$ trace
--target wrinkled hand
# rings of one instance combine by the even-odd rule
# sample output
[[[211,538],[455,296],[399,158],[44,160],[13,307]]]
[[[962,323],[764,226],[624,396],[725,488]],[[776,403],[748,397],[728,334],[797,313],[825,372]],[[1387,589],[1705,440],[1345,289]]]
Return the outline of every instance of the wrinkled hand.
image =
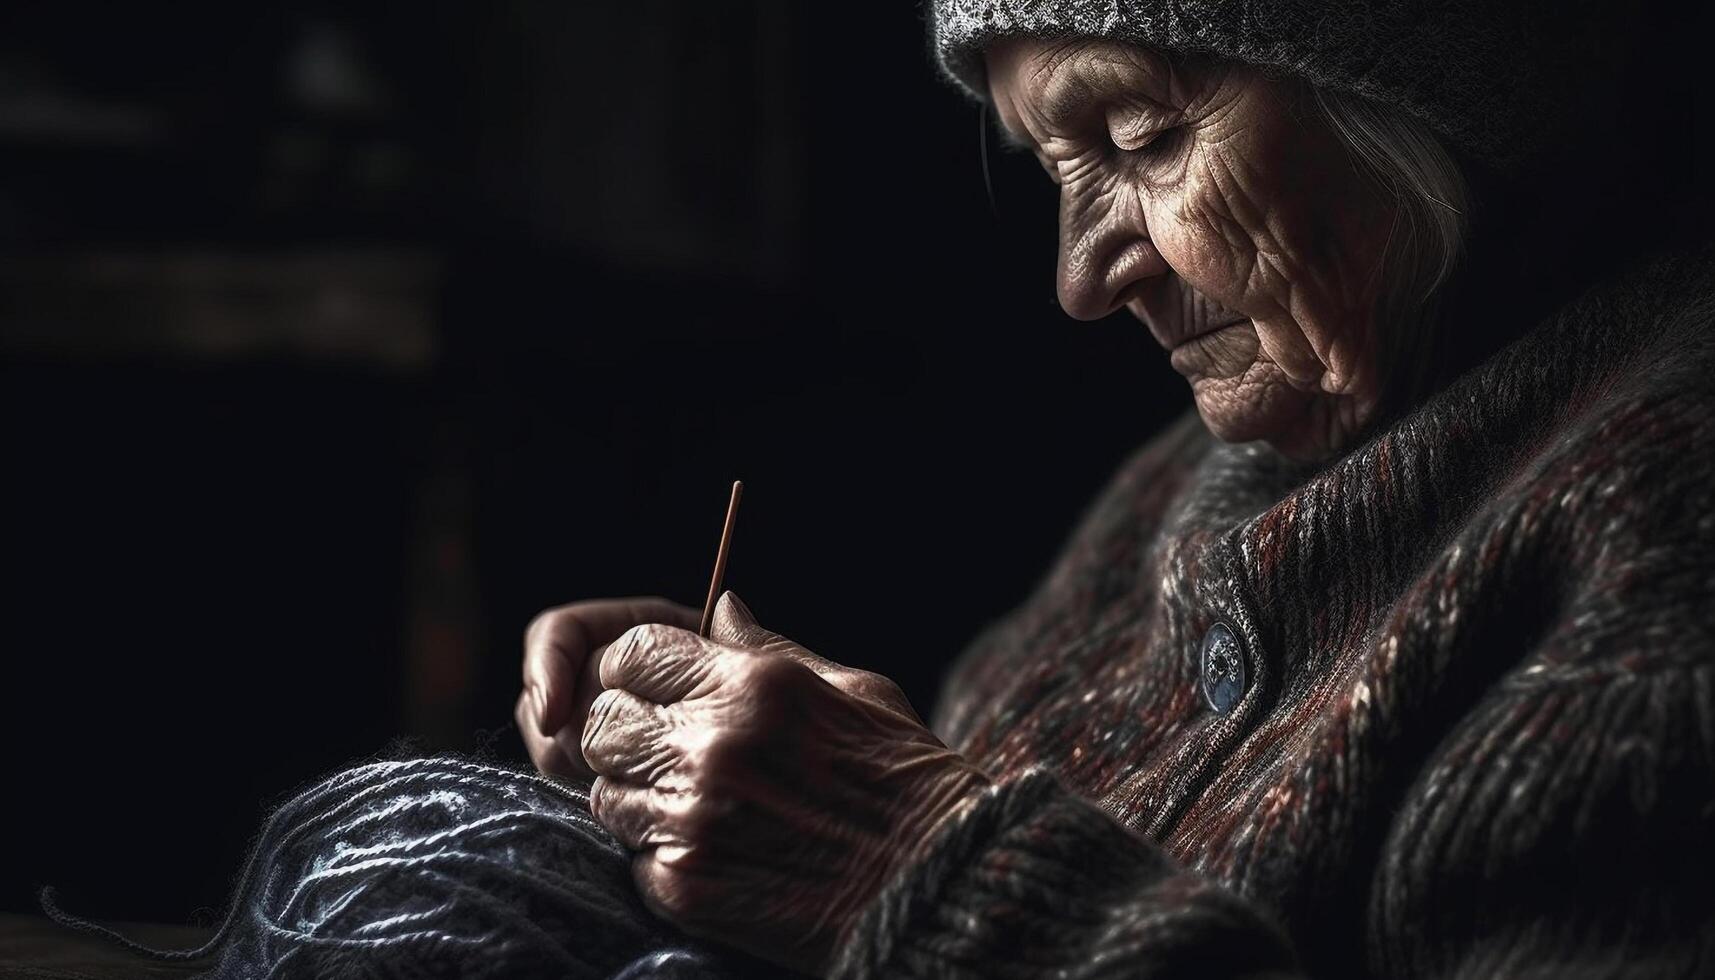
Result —
[[[544,773],[564,777],[593,776],[584,760],[579,744],[591,703],[602,690],[597,671],[606,646],[630,628],[646,623],[661,623],[695,630],[700,623],[700,611],[656,596],[582,601],[550,609],[537,616],[526,630],[522,691],[515,706],[515,719],[534,765]]]
[[[606,649],[599,666],[603,691],[589,711],[582,752],[599,777],[590,791],[594,815],[637,854],[633,865],[639,890],[653,911],[693,934],[714,938],[786,966],[819,974],[859,913],[937,825],[986,785],[987,778],[927,731],[896,686],[879,675],[838,666],[759,626],[735,595],[726,593],[717,608],[710,639],[691,630],[652,624],[631,629]]]

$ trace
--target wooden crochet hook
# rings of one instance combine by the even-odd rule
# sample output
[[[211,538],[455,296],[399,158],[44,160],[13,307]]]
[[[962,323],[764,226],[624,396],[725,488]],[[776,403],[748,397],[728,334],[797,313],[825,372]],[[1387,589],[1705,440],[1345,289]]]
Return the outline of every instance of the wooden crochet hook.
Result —
[[[716,561],[699,629],[699,635],[705,637],[709,635],[715,608],[720,593],[729,554],[732,534],[743,488],[742,481],[734,480],[731,495],[720,540]]]

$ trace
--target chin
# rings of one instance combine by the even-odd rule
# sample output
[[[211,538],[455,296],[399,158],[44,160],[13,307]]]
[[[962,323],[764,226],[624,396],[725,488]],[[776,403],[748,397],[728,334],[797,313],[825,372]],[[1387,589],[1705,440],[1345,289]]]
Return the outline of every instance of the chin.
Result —
[[[1261,402],[1236,405],[1219,398],[1197,398],[1198,411],[1207,429],[1219,440],[1229,443],[1263,442],[1286,457],[1296,460],[1311,461],[1327,457],[1331,448],[1318,420],[1314,397],[1289,389],[1277,389]]]
[[[1300,412],[1282,412],[1279,405],[1258,406],[1252,405],[1236,406],[1223,399],[1198,397],[1196,401],[1199,414],[1212,435],[1224,442],[1235,443],[1258,441],[1295,441],[1288,430],[1296,427],[1282,424],[1287,421],[1302,421],[1291,416],[1301,416]]]

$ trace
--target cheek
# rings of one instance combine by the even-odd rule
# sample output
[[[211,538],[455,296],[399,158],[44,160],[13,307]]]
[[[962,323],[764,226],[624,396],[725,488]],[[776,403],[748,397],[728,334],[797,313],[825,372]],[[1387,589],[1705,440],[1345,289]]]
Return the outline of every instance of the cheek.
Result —
[[[1261,315],[1254,287],[1258,248],[1255,239],[1236,217],[1234,204],[1202,165],[1194,165],[1170,186],[1155,185],[1140,193],[1152,239],[1176,274],[1197,292],[1231,310],[1250,315]]]

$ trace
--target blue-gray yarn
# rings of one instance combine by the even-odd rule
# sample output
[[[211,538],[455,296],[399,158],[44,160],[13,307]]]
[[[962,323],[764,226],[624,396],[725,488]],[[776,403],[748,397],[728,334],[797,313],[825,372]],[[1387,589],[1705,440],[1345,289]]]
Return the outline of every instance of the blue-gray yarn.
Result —
[[[772,973],[765,965],[690,940],[650,914],[635,895],[628,852],[589,815],[587,789],[530,774],[448,757],[370,763],[346,770],[300,793],[273,814],[264,826],[218,935],[199,950],[153,950],[58,910],[49,891],[42,898],[47,913],[64,924],[107,936],[141,954],[177,961],[217,956],[211,977],[280,980],[302,978],[531,977],[687,980]]]

